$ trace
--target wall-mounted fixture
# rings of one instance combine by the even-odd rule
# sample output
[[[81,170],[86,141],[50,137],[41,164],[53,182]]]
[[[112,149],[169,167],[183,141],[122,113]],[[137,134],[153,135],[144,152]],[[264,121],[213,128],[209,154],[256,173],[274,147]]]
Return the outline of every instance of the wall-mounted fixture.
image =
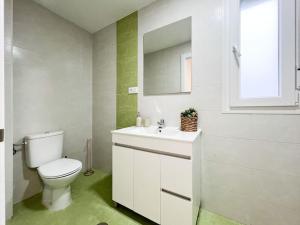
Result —
[[[144,58],[144,82],[143,87],[144,95],[159,95],[166,94],[187,93],[191,93],[192,83],[192,50],[191,46],[192,40],[192,19],[190,17],[184,19],[146,33],[145,32],[143,48]]]
[[[23,143],[17,144],[13,144],[13,155],[17,154],[16,153],[25,149],[25,145],[28,143],[25,141],[21,142]]]
[[[4,129],[0,129],[0,142],[3,142],[4,140]]]

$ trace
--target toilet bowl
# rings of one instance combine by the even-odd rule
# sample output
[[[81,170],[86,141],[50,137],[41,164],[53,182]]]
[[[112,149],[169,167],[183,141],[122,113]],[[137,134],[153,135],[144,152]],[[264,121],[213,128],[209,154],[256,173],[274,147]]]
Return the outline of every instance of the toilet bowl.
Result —
[[[43,196],[42,201],[43,205],[47,207],[49,210],[54,211],[62,210],[70,205],[72,201],[71,194],[71,189],[70,184],[75,180],[82,168],[82,164],[80,161],[72,159],[62,158],[64,159],[59,159],[46,164],[42,166],[37,169],[40,176],[44,184],[43,191]]]
[[[78,160],[67,158],[62,158],[63,146],[63,131],[58,131],[54,132],[47,132],[40,134],[30,135],[25,137],[25,145],[26,161],[29,168],[37,168],[38,173],[43,182],[43,195],[42,202],[45,207],[52,211],[62,210],[70,205],[72,201],[71,194],[71,183],[76,179],[82,168],[82,163]]]

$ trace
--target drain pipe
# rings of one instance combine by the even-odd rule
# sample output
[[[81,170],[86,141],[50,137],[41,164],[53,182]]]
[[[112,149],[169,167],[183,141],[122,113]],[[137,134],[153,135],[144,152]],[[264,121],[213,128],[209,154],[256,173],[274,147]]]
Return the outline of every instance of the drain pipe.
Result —
[[[87,139],[87,144],[86,148],[87,146],[86,162],[86,171],[84,173],[85,176],[89,176],[94,174],[94,172],[92,168],[92,139],[90,138],[91,139]]]

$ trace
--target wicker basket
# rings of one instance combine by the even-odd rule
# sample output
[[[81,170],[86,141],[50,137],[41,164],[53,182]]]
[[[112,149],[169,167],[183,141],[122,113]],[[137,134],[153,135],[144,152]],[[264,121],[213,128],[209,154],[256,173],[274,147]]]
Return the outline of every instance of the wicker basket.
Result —
[[[192,118],[186,117],[181,117],[181,131],[191,132],[195,132],[197,131],[198,117],[190,117]]]

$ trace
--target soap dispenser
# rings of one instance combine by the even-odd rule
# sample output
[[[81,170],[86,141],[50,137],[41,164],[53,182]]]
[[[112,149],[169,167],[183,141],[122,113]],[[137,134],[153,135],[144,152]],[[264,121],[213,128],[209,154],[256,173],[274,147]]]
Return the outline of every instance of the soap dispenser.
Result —
[[[142,119],[139,112],[138,112],[136,120],[136,125],[137,127],[141,127],[142,125]]]

